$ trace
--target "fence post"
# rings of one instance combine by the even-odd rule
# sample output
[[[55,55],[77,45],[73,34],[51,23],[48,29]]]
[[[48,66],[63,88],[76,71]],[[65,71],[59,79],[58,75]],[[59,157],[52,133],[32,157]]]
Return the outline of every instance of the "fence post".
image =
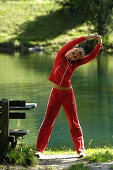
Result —
[[[9,103],[8,99],[2,99],[1,106],[1,143],[0,144],[1,144],[0,148],[0,152],[3,153],[8,151],[8,143],[9,129]]]

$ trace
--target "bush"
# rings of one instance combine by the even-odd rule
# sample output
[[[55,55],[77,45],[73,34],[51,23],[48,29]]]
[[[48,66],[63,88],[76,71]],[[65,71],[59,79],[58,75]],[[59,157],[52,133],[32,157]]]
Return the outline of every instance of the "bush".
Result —
[[[21,142],[20,141],[15,149],[11,149],[10,145],[8,151],[8,152],[3,155],[0,156],[0,163],[15,165],[21,165],[26,166],[31,165],[35,165],[37,164],[37,160],[35,156],[35,149],[27,144],[24,144]]]

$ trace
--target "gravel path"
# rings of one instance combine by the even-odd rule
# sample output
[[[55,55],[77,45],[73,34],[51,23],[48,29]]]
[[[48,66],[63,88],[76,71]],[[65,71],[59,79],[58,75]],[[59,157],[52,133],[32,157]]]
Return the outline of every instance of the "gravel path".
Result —
[[[108,163],[102,163],[104,162],[96,163],[89,163],[86,161],[85,160],[85,159],[78,158],[78,156],[76,155],[41,155],[41,158],[39,160],[40,170],[47,168],[49,169],[49,167],[53,168],[55,170],[59,170],[68,169],[68,167],[74,164],[79,163],[84,163],[84,165],[91,167],[92,170],[110,170],[111,166],[113,170],[113,161]]]
[[[38,159],[38,161],[39,165],[35,167],[27,167],[11,166],[0,166],[0,170],[2,169],[3,170],[65,170],[63,169],[68,170],[69,166],[70,166],[77,163],[85,163],[83,164],[91,168],[91,170],[108,170],[113,169],[113,161],[106,163],[101,162],[99,163],[88,163],[85,159],[81,158],[77,158],[79,157],[76,155],[46,155],[42,154],[40,159]]]

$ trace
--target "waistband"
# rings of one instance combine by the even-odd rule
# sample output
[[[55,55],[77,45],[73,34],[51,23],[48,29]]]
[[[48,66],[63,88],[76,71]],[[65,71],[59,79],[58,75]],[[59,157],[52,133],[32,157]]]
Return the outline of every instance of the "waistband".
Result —
[[[67,90],[72,89],[72,86],[68,87],[61,87],[54,83],[53,84],[53,88],[60,90]]]

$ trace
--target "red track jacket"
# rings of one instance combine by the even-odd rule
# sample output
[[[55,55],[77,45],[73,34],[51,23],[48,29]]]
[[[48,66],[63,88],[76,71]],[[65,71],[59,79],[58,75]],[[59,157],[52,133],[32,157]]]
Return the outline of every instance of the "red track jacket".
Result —
[[[58,86],[65,87],[70,87],[71,85],[71,78],[74,71],[78,66],[82,65],[87,63],[93,59],[96,58],[96,57],[100,50],[101,46],[100,44],[97,44],[93,51],[90,54],[75,61],[70,61],[66,58],[65,54],[70,50],[77,44],[81,43],[86,40],[84,36],[82,37],[81,37],[71,41],[68,43],[63,47],[61,49],[58,53],[54,62],[52,71],[49,77],[49,80],[54,83],[58,85]]]

